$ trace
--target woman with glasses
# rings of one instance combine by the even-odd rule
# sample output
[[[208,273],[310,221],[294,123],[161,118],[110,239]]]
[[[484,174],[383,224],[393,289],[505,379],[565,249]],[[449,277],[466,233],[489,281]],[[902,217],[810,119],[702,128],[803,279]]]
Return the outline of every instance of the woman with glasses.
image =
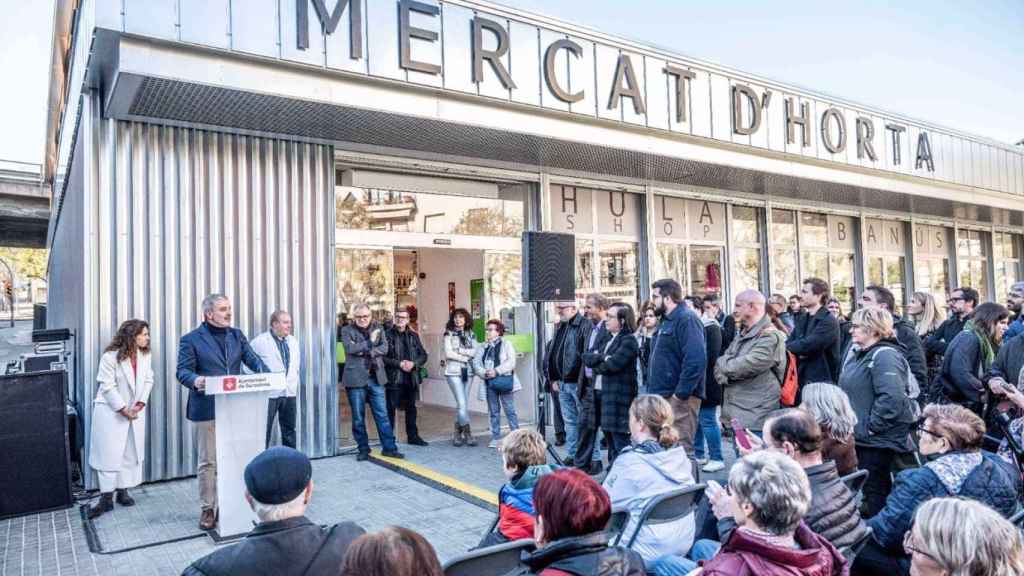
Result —
[[[867,521],[874,535],[857,559],[852,573],[870,575],[910,574],[911,559],[903,547],[905,534],[910,530],[915,510],[922,504],[934,498],[957,496],[982,502],[1008,518],[1016,510],[1019,480],[1014,471],[997,456],[980,450],[986,429],[982,419],[966,408],[953,404],[931,404],[924,409],[922,422],[917,428],[920,433],[919,452],[927,462],[923,467],[903,471],[898,476],[883,509]]]
[[[472,364],[475,374],[483,380],[484,384],[480,391],[480,396],[485,396],[489,411],[491,438],[488,448],[497,448],[501,437],[500,430],[500,412],[504,410],[510,430],[518,429],[518,418],[515,406],[514,392],[522,388],[514,373],[516,365],[516,352],[511,342],[504,340],[505,325],[497,319],[490,319],[485,326],[485,345],[477,348]]]
[[[638,345],[638,353],[639,353],[637,365],[638,379],[638,394],[646,394],[646,389],[645,381],[650,353],[650,345],[654,335],[657,330],[659,321],[654,304],[649,301],[645,301],[640,307],[641,315],[639,325],[634,335]]]
[[[893,319],[889,312],[881,308],[863,308],[853,313],[851,334],[852,344],[843,364],[839,379],[839,386],[847,395],[858,421],[854,428],[855,448],[860,467],[869,472],[864,488],[864,517],[870,517],[881,509],[891,489],[891,477],[894,461],[899,455],[913,453],[909,432],[916,419],[911,403],[916,407],[916,402],[908,397],[910,371],[904,349],[895,337]]]
[[[915,514],[913,530],[907,532],[903,544],[904,550],[911,558],[910,573],[914,576],[1014,576],[1024,574],[1024,544],[1020,530],[993,510],[975,501],[956,498],[936,498],[921,505]]]
[[[985,398],[983,379],[993,365],[1008,326],[1009,312],[1003,305],[989,302],[979,306],[974,310],[973,315],[965,324],[963,330],[950,343],[946,351],[937,383],[942,395],[947,401],[968,407],[977,414],[982,414]]]
[[[607,312],[604,326],[611,336],[582,357],[584,365],[594,372],[593,384],[600,413],[598,421],[601,429],[608,441],[608,460],[611,467],[620,452],[630,445],[629,409],[638,391],[635,367],[637,363],[638,349],[636,339],[632,336],[635,331],[636,322],[633,310],[629,304],[620,302],[612,305]]]
[[[470,365],[476,353],[477,343],[472,332],[473,321],[469,312],[461,307],[451,312],[443,340],[444,373],[456,404],[456,420],[454,424],[453,446],[476,446],[477,442],[471,431],[468,407],[468,391],[471,380]]]

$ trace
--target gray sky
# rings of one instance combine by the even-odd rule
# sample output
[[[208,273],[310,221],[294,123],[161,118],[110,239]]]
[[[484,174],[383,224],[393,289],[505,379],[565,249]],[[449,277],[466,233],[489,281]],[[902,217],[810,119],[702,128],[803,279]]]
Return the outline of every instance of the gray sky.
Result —
[[[927,0],[835,2],[792,0],[788,2],[681,0],[502,0],[504,4],[548,15],[609,33],[660,46],[680,53],[928,121],[1007,142],[1024,139],[1024,1],[1018,0]],[[7,80],[0,96],[0,159],[41,162],[47,91],[52,2],[48,0],[0,0],[0,39],[0,74]]]

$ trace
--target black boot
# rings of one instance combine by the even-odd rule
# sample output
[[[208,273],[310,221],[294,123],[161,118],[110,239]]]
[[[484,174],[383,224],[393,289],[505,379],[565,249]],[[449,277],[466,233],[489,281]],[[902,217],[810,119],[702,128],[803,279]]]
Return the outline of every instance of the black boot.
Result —
[[[100,498],[95,505],[88,508],[87,515],[88,519],[95,519],[105,513],[113,510],[113,493],[101,493]]]
[[[135,501],[129,494],[127,489],[116,489],[116,501],[119,505],[127,507],[133,506],[135,505]]]
[[[454,425],[453,441],[453,445],[458,447],[464,445],[465,441],[463,434],[463,427],[456,422]]]
[[[477,446],[477,441],[473,435],[469,423],[462,427],[465,440],[467,446]]]

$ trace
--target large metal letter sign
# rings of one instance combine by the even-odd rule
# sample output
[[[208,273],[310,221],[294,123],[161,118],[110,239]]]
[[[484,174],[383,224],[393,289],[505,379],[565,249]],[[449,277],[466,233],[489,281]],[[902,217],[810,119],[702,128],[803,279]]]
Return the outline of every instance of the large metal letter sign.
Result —
[[[297,18],[297,49],[306,50],[309,46],[309,29],[308,4],[312,3],[324,34],[329,36],[336,30],[345,7],[349,8],[350,32],[350,59],[362,59],[363,32],[362,25],[362,11],[361,0],[338,0],[333,11],[329,15],[324,0],[296,0]]]

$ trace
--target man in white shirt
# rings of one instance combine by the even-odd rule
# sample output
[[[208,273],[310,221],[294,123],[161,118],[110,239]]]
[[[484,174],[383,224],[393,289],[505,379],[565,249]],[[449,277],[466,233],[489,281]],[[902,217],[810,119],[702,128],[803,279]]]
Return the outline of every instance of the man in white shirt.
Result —
[[[286,389],[275,393],[269,400],[266,436],[266,443],[269,447],[275,419],[279,419],[282,443],[291,448],[296,448],[296,395],[299,384],[300,351],[298,341],[292,334],[292,320],[290,314],[283,310],[277,310],[270,316],[270,330],[261,334],[251,341],[251,346],[271,372],[285,374]]]

